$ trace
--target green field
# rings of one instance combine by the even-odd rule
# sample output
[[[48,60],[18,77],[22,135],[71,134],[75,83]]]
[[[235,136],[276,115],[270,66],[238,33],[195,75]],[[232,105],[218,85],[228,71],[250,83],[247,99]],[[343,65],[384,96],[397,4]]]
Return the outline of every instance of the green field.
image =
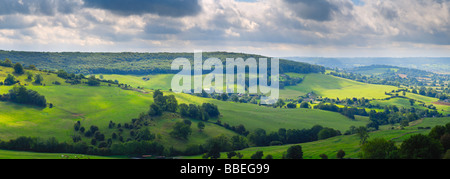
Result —
[[[68,156],[68,159],[124,159],[127,157],[119,156],[113,156],[107,157],[90,155],[78,154],[55,153],[46,153],[28,152],[18,151],[0,150],[0,159],[66,159]]]
[[[419,104],[422,104],[420,103],[414,103],[414,104],[412,107],[411,104],[409,101],[409,99],[401,98],[392,98],[388,100],[374,100],[370,102],[373,105],[380,105],[381,107],[390,106],[394,106],[394,105],[400,108],[401,107],[408,109],[408,108],[415,107],[413,108],[419,109],[426,110],[427,108]]]
[[[140,87],[141,87],[145,89],[159,89],[168,91],[171,87],[171,82],[174,75],[175,74],[170,74],[148,75],[143,76],[131,75],[123,75],[103,74],[103,79],[108,80],[118,80],[120,84],[121,83],[127,84],[130,85],[135,88]]]
[[[276,131],[280,128],[295,129],[305,129],[313,127],[315,125],[321,125],[325,127],[330,127],[342,131],[347,130],[351,125],[358,126],[365,125],[368,123],[368,119],[364,118],[360,118],[357,120],[352,120],[338,113],[312,109],[286,109],[272,108],[250,104],[241,104],[226,102],[215,100],[214,103],[219,106],[223,117],[220,119],[223,123],[227,123],[234,126],[242,124],[251,131],[257,128],[261,128],[270,131]]]
[[[355,97],[360,98],[365,97],[366,99],[370,99],[374,98],[379,99],[390,97],[384,93],[397,89],[396,87],[381,85],[366,84],[342,78],[321,74],[308,74],[286,73],[292,77],[305,77],[305,80],[301,83],[295,86],[288,86],[284,89],[280,90],[280,99],[288,98],[295,99],[299,96],[303,96],[311,92],[314,92],[323,97],[334,98],[338,97],[342,99]],[[132,75],[103,75],[103,78],[109,80],[117,80],[121,83],[129,84],[134,87],[143,87],[146,89],[161,89],[166,90],[170,89],[173,74],[163,74],[159,75],[138,76]],[[142,78],[147,78],[150,80],[145,80]]]
[[[321,74],[306,74],[303,82],[295,86],[289,86],[282,90],[280,92],[282,98],[295,98],[299,96],[302,96],[311,92],[314,92],[320,96],[324,97],[345,99],[346,98],[354,98],[352,97],[360,98],[373,99],[371,98],[380,99],[388,97],[390,96],[384,94],[393,90],[397,89],[397,87],[382,85],[377,85],[362,83],[350,80],[329,75]]]

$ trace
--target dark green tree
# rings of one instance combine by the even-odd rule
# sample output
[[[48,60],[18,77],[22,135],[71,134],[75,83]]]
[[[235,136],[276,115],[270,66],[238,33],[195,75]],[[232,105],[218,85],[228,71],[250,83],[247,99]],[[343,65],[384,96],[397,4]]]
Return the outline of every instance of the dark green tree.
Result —
[[[407,139],[401,144],[400,151],[401,157],[407,159],[440,159],[440,158],[444,151],[443,150],[442,144],[440,144],[437,140],[422,134],[416,134]]]
[[[87,84],[90,86],[99,86],[100,85],[100,81],[96,79],[94,75],[93,75],[89,77],[88,80]]]
[[[428,135],[430,137],[434,139],[439,140],[441,137],[442,136],[446,133],[446,127],[440,125],[436,125],[438,126],[433,127]]]
[[[205,124],[204,123],[200,121],[197,125],[197,126],[199,130],[199,131],[203,131],[204,127],[205,129]]]
[[[154,103],[150,105],[150,110],[149,108],[148,114],[151,116],[158,116],[162,115],[162,111],[163,112],[161,108],[157,105]]]
[[[169,112],[176,112],[178,107],[178,103],[177,100],[174,95],[169,95],[168,97],[167,95],[166,104],[166,110]]]
[[[184,104],[180,104],[178,108],[179,110],[180,115],[183,117],[189,117],[189,110],[188,112],[189,108],[188,105]]]
[[[365,159],[393,159],[398,158],[398,148],[396,147],[394,142],[386,140],[387,139],[381,138],[376,138],[374,139],[369,141],[362,146],[361,149],[362,158]]]
[[[10,74],[9,73],[4,81],[4,85],[13,85],[17,83],[17,82],[14,76]]]
[[[190,127],[191,126],[182,122],[177,122],[173,127],[173,131],[171,132],[170,133],[171,136],[175,138],[187,140],[189,135],[193,132],[192,131]]]
[[[263,155],[264,157],[263,151],[258,151],[250,157],[252,158],[250,159],[262,159]]]
[[[23,66],[19,63],[15,63],[17,64],[14,64],[13,69],[14,67],[14,72],[17,74],[21,75],[25,73]]]
[[[303,154],[302,147],[299,145],[296,145],[289,147],[286,154],[286,159],[303,159]]]
[[[337,158],[339,159],[343,159],[344,158],[346,154],[344,150],[343,151],[342,149],[338,151],[336,155]]]
[[[368,138],[369,138],[369,134],[367,128],[363,126],[361,126],[356,129],[356,134],[360,139],[360,143],[361,145],[365,144]]]
[[[309,108],[309,103],[307,102],[303,102],[300,104],[300,108]]]
[[[42,83],[44,79],[41,74],[36,74],[35,77],[35,83],[37,84],[41,84]]]

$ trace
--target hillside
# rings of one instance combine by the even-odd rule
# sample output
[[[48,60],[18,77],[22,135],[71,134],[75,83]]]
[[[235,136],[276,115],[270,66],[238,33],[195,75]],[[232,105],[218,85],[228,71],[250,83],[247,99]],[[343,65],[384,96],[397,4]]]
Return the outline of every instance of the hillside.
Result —
[[[236,152],[243,154],[243,159],[250,159],[250,157],[258,151],[263,151],[264,157],[268,155],[272,155],[274,159],[280,159],[290,146],[297,145],[301,145],[302,147],[304,159],[320,159],[320,154],[326,154],[331,159],[336,159],[337,152],[342,149],[346,152],[345,158],[353,158],[355,159],[360,158],[360,145],[359,143],[360,139],[355,135],[342,135],[344,136],[339,136],[328,139],[305,143],[279,146],[259,147],[255,147],[237,151]],[[369,140],[377,138],[383,138],[389,140],[393,140],[396,144],[398,146],[406,139],[411,136],[417,134],[429,135],[430,129],[417,129],[420,127],[424,128],[439,125],[444,125],[450,122],[450,118],[426,118],[416,123],[415,123],[410,126],[403,129],[396,129],[392,130],[390,129],[377,131],[369,133]],[[220,154],[222,159],[226,159],[228,154],[224,152]],[[202,156],[191,156],[189,157],[183,157],[189,159],[198,159]]]
[[[148,111],[149,107],[153,102],[153,90],[148,89],[152,86],[140,91],[123,89],[114,84],[102,83],[98,86],[89,86],[85,84],[72,85],[65,82],[65,79],[59,78],[56,74],[41,71],[25,70],[34,74],[40,74],[44,77],[43,84],[34,84],[26,79],[26,75],[14,75],[20,83],[46,97],[48,103],[52,103],[52,107],[41,108],[4,101],[0,103],[0,140],[5,141],[23,136],[30,136],[45,139],[55,137],[57,141],[72,143],[73,137],[79,135],[74,129],[74,124],[79,120],[82,127],[98,126],[99,130],[109,139],[115,131],[108,128],[108,123],[112,121],[117,124],[130,123],[131,119],[137,118],[143,112]],[[286,127],[294,129],[305,129],[317,124],[342,130],[346,129],[352,125],[364,125],[368,122],[364,120],[353,121],[337,113],[311,109],[295,110],[263,107],[252,104],[245,104],[219,101],[186,94],[176,94],[165,91],[166,95],[175,95],[179,103],[200,105],[206,102],[210,102],[218,105],[221,113],[220,121],[235,126],[243,124],[250,131],[260,128],[270,131],[275,131],[279,128]],[[192,119],[192,133],[186,141],[172,138],[170,134],[175,123],[184,121],[181,116],[168,113],[160,117],[153,118],[148,128],[151,132],[158,135],[157,141],[168,148],[173,147],[178,150],[185,150],[188,146],[204,144],[207,140],[218,135],[223,134],[230,137],[238,134],[216,124],[214,119],[207,123],[205,129],[201,131],[195,130],[199,120]],[[0,67],[1,81],[8,74],[13,74],[13,68]],[[129,77],[117,75],[121,82],[133,84]],[[153,75],[149,80],[158,87],[158,82],[165,81]],[[2,85],[0,91],[4,94],[14,87]],[[81,136],[82,141],[89,142],[90,138]],[[62,84],[56,85],[53,82],[58,81]],[[129,134],[125,133],[123,135],[126,139]],[[103,78],[109,78],[106,74]],[[118,142],[114,140],[113,144]]]
[[[450,58],[446,57],[435,58],[431,57],[406,57],[402,58],[386,57],[366,57],[342,58],[310,57],[286,57],[284,58],[300,62],[305,62],[307,63],[321,65],[330,68],[350,69],[361,66],[382,65],[397,66],[399,67],[410,68],[439,73],[445,74],[449,74],[450,63],[449,65]]]

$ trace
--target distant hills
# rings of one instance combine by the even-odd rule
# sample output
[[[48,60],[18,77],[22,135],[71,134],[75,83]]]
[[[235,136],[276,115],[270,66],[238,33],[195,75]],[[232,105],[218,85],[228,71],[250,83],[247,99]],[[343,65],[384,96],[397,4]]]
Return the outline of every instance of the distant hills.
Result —
[[[386,65],[418,69],[437,73],[441,73],[450,74],[450,57],[407,57],[403,58],[383,57],[378,57],[346,58],[337,58],[315,57],[284,57],[287,59],[300,62],[304,62],[312,64],[321,65],[330,68],[351,69],[355,67],[375,65]]]
[[[33,65],[40,69],[51,70],[64,70],[70,73],[95,74],[130,74],[139,75],[158,74],[177,73],[179,72],[171,70],[171,64],[174,59],[179,58],[186,58],[193,61],[194,53],[139,53],[131,52],[113,53],[91,52],[37,52],[15,51],[4,51],[0,50],[0,60],[10,59],[14,63],[20,63],[26,66]],[[325,67],[318,65],[313,65],[306,63],[280,59],[280,73],[296,72],[297,73],[318,73],[325,72]],[[238,53],[222,52],[205,52],[202,54],[204,60],[212,57],[217,58],[225,62],[226,58],[242,58],[245,60],[249,58],[254,58],[258,60],[260,58],[267,58],[270,63],[270,57],[266,57],[259,55]],[[270,64],[268,64],[268,68],[270,68]]]

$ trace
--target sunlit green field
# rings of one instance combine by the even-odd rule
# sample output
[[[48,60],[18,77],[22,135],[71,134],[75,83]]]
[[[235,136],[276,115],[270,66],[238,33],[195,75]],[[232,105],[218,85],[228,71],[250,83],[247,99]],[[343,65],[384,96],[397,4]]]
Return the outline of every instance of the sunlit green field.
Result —
[[[168,91],[171,87],[171,82],[174,75],[175,74],[169,74],[147,75],[143,76],[131,75],[117,75],[111,74],[105,75],[104,73],[103,78],[103,79],[110,80],[116,80],[120,83],[126,84],[130,85],[135,88],[139,87],[143,87],[145,89],[159,89]],[[99,77],[99,74],[95,76]]]
[[[289,97],[293,98],[312,92],[314,92],[320,96],[324,97],[345,99],[346,98],[354,98],[352,97],[360,98],[373,99],[371,98],[380,99],[390,97],[384,93],[397,89],[397,87],[383,85],[379,85],[367,84],[354,81],[329,75],[321,74],[306,74],[303,82],[295,86],[289,86],[284,89],[280,91],[282,97]],[[289,95],[282,95],[287,94]]]
[[[288,73],[289,76],[296,77],[305,77],[305,79],[302,83],[295,86],[288,86],[284,89],[280,90],[280,98],[291,98],[295,99],[300,96],[313,92],[323,97],[336,98],[353,98],[353,97],[370,99],[374,98],[379,99],[390,97],[384,93],[397,89],[396,87],[383,85],[375,85],[362,83],[329,75],[319,74],[304,74]],[[121,83],[132,85],[134,87],[143,87],[146,89],[160,89],[167,90],[171,88],[171,81],[174,74],[162,74],[160,75],[137,76],[131,75],[103,75],[103,78],[109,80],[117,80]],[[144,80],[144,78],[148,78],[150,80]]]
[[[28,87],[37,91],[46,97],[48,103],[52,103],[54,107],[44,109],[32,106],[17,104],[9,102],[0,102],[0,139],[4,139],[15,138],[19,136],[38,136],[46,138],[55,137],[59,140],[68,141],[73,130],[73,125],[77,120],[87,125],[97,125],[101,129],[107,127],[109,121],[124,122],[128,122],[133,118],[137,117],[139,113],[147,111],[149,106],[153,100],[151,94],[143,94],[138,92],[123,90],[119,88],[113,87],[63,86],[51,86],[39,87]]]
[[[358,126],[366,125],[369,121],[363,117],[358,120],[352,120],[338,113],[312,109],[285,109],[265,107],[252,104],[239,104],[215,100],[214,103],[219,106],[222,115],[221,119],[222,123],[227,123],[231,125],[236,125],[243,124],[247,129],[252,130],[259,128],[269,131],[276,131],[280,128],[293,129],[304,129],[313,127],[315,125],[321,125],[325,127],[329,127],[343,131],[348,129],[351,125]]]

